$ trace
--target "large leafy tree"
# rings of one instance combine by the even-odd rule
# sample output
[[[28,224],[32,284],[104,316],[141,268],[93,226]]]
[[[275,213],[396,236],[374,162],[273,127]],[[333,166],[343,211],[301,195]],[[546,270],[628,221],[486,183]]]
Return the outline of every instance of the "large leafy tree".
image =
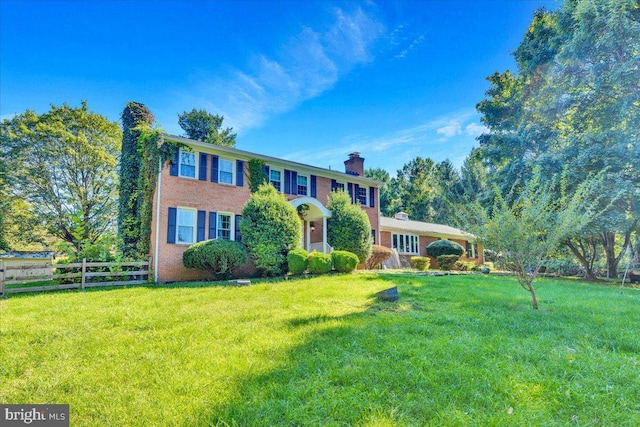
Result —
[[[81,251],[85,245],[97,243],[104,235],[114,232],[117,207],[117,182],[116,167],[120,146],[121,133],[117,123],[108,121],[105,117],[89,111],[85,101],[78,109],[65,104],[59,108],[53,105],[49,111],[41,115],[28,111],[2,123],[0,133],[2,153],[6,162],[6,171],[12,195],[23,200],[33,208],[32,213],[38,223],[44,225],[50,233],[70,245],[75,252]]]
[[[478,108],[489,131],[480,137],[482,154],[491,167],[491,179],[503,189],[510,188],[516,182],[524,183],[536,166],[540,166],[546,176],[558,175],[567,168],[567,190],[573,191],[594,172],[608,170],[606,187],[621,190],[607,193],[614,197],[602,202],[607,207],[582,234],[564,242],[588,271],[595,255],[593,242],[598,241],[606,258],[609,277],[615,277],[623,246],[629,241],[638,221],[640,167],[638,163],[638,146],[640,123],[640,59],[637,54],[640,49],[640,14],[637,1],[625,0],[575,0],[566,2],[558,12],[538,11],[523,41],[515,53],[519,73],[497,73],[488,78],[492,86]]]
[[[236,140],[236,135],[231,127],[222,128],[224,117],[208,113],[205,109],[197,110],[194,108],[189,112],[185,111],[177,116],[180,127],[184,130],[187,137],[197,140],[223,146],[235,146]]]

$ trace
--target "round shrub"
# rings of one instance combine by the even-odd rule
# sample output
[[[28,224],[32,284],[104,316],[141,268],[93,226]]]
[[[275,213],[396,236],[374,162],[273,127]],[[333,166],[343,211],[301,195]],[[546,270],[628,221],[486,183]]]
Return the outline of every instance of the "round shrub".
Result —
[[[247,261],[247,252],[243,244],[234,241],[222,240],[209,240],[193,244],[186,249],[183,254],[183,265],[188,268],[204,269],[211,273],[215,279],[229,278],[232,270],[237,267],[243,264]]]
[[[372,251],[371,255],[367,260],[366,265],[367,269],[371,269],[378,268],[381,263],[391,258],[392,254],[391,249],[384,246],[378,245],[372,245]]]
[[[476,266],[474,262],[460,259],[455,262],[455,263],[453,267],[454,270],[461,271],[473,271]]]
[[[359,205],[351,203],[351,199],[349,195],[343,191],[335,191],[329,194],[328,202],[326,207],[332,212],[332,217],[328,220],[327,233],[327,242],[336,250],[342,250],[351,252],[357,255],[360,262],[364,263],[370,257],[372,244],[371,227],[368,215]]]
[[[437,261],[441,270],[443,270],[447,271],[451,270],[459,258],[459,255],[442,255],[437,257]]]
[[[309,264],[308,268],[310,273],[315,274],[325,274],[330,272],[332,267],[332,262],[331,255],[322,253],[320,252],[312,251],[308,258]]]
[[[347,251],[333,251],[331,256],[335,270],[342,273],[348,273],[353,271],[357,266],[359,261],[358,256],[351,252]]]
[[[275,188],[268,184],[262,184],[256,192],[252,193],[243,210],[240,226],[242,240],[246,245],[256,267],[260,269],[265,276],[276,276],[286,273],[288,265],[286,257],[289,251],[300,246],[301,234],[301,223],[296,210],[283,194],[278,194]]]
[[[418,256],[414,256],[410,258],[410,259],[412,266],[418,270],[423,271],[424,271],[428,269],[430,264],[430,259],[426,257]]]
[[[454,255],[461,256],[465,251],[463,247],[457,243],[449,240],[441,240],[430,243],[426,248],[427,254],[432,257],[437,258],[443,255]]]
[[[308,266],[308,257],[309,255],[307,251],[303,249],[295,249],[290,251],[287,255],[288,268],[290,273],[295,274],[302,274],[307,270]]]

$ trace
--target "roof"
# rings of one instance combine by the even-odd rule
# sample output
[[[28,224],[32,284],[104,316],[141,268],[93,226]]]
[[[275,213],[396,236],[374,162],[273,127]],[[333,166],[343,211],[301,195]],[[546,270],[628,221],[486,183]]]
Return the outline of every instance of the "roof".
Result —
[[[445,225],[424,222],[411,220],[401,220],[393,218],[384,217],[380,217],[379,221],[381,230],[388,231],[403,231],[423,235],[428,235],[440,237],[445,237],[469,239],[476,237],[471,234],[456,228]]]
[[[383,182],[360,176],[350,174],[338,170],[328,169],[265,155],[242,150],[232,147],[221,146],[190,139],[170,134],[165,133],[163,138],[201,149],[207,152],[215,152],[222,153],[242,159],[247,160],[254,158],[262,160],[270,165],[279,166],[291,165],[295,167],[313,174],[320,174],[340,180],[359,181],[378,188],[382,186]]]
[[[53,251],[40,251],[36,252],[30,251],[8,251],[0,253],[0,258],[9,258],[32,259],[51,259],[55,256]]]

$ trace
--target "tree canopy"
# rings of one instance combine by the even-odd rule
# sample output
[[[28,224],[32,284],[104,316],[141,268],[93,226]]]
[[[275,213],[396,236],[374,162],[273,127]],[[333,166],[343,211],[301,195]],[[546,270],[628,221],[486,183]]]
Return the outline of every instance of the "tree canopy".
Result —
[[[189,112],[185,111],[178,115],[178,122],[188,138],[217,145],[234,147],[237,139],[232,127],[222,128],[224,116],[215,115],[210,113],[203,109],[197,110],[194,108]]]

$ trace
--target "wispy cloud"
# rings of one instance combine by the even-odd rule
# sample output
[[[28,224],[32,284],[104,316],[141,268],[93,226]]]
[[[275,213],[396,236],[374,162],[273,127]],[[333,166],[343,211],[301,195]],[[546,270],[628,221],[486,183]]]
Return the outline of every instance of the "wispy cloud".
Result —
[[[196,95],[189,94],[191,104],[223,113],[227,122],[238,131],[261,125],[267,118],[292,109],[304,101],[317,96],[329,89],[342,77],[356,66],[372,61],[371,47],[384,31],[384,26],[373,11],[361,5],[352,10],[334,9],[331,23],[327,29],[321,31],[310,27],[304,27],[284,44],[276,49],[277,53],[271,57],[263,55],[255,55],[246,70],[232,69],[224,79],[208,79],[197,84]]]
[[[394,28],[388,35],[388,47],[394,58],[398,59],[406,57],[411,51],[423,44],[426,38],[423,30],[415,31],[410,23],[401,23]]]
[[[488,130],[484,125],[476,123],[469,123],[465,128],[465,132],[466,134],[471,136],[476,137],[488,131]]]

